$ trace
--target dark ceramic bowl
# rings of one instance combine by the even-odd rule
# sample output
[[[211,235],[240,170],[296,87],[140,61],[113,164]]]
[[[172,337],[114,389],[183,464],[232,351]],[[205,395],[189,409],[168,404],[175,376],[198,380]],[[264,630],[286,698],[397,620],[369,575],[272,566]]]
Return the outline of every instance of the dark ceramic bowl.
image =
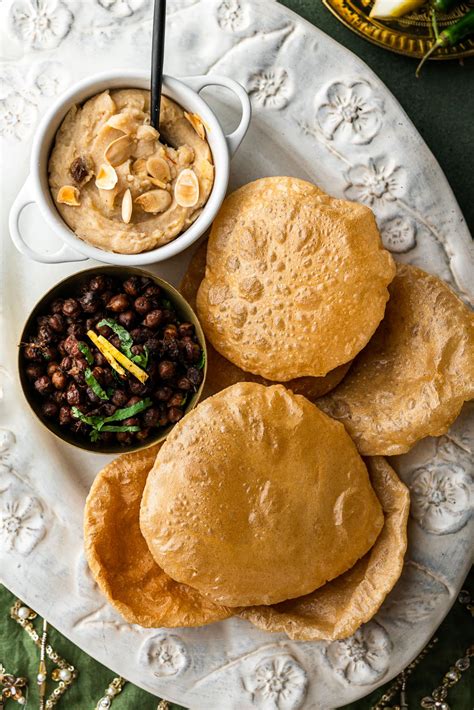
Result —
[[[175,308],[182,322],[192,323],[205,357],[202,383],[186,405],[185,414],[196,406],[203,391],[207,370],[207,354],[205,338],[199,320],[189,304],[174,287],[162,279],[147,271],[132,267],[98,266],[69,276],[57,284],[40,299],[31,312],[21,333],[20,342],[24,344],[36,329],[36,320],[39,315],[47,311],[49,304],[57,298],[65,298],[77,293],[94,275],[105,274],[125,279],[134,275],[147,277],[160,287]],[[110,454],[128,453],[149,447],[166,439],[174,424],[157,430],[155,434],[145,441],[128,446],[123,446],[118,443],[111,444],[89,443],[61,427],[58,422],[49,419],[42,414],[41,405],[44,400],[37,394],[27,376],[25,370],[28,363],[23,354],[23,350],[20,346],[18,361],[19,376],[25,398],[38,419],[48,430],[62,440],[77,448],[95,453]]]

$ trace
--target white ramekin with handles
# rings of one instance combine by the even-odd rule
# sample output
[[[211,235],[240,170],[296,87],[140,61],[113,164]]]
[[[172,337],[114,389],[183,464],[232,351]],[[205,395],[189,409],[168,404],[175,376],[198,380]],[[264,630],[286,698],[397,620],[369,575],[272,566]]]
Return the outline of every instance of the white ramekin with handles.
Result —
[[[229,179],[230,159],[238,148],[249,126],[251,115],[251,107],[248,95],[244,88],[234,80],[224,76],[196,76],[179,79],[168,76],[163,76],[163,94],[174,100],[189,112],[196,113],[203,119],[207,127],[207,138],[212,152],[215,169],[214,186],[201,214],[187,230],[167,244],[150,251],[130,255],[104,251],[78,238],[63,220],[56,208],[49,189],[48,178],[48,160],[56,133],[65,116],[73,104],[78,104],[107,89],[128,88],[150,89],[150,77],[147,71],[118,70],[100,74],[83,80],[73,86],[60,97],[42,119],[35,134],[32,147],[29,175],[10,209],[9,224],[11,237],[18,251],[34,260],[44,263],[59,263],[81,261],[89,258],[115,265],[136,266],[154,263],[170,258],[190,246],[207,230],[217,213],[225,196]],[[56,252],[51,254],[39,252],[25,242],[19,224],[21,213],[26,206],[36,202],[45,221],[62,240],[64,245]],[[242,114],[238,127],[231,134],[225,135],[215,114],[198,93],[205,87],[214,85],[226,87],[235,93],[240,101]]]

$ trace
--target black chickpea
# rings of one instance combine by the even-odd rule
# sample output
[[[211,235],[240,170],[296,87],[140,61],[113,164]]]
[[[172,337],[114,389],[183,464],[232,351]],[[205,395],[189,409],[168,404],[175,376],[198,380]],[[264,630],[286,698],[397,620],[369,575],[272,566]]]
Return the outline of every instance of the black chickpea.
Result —
[[[162,323],[163,319],[163,311],[159,309],[154,309],[148,313],[145,317],[143,321],[143,325],[153,330],[157,328]]]
[[[176,407],[171,407],[168,412],[168,418],[171,423],[175,423],[179,421],[183,416],[183,410]]]
[[[49,363],[47,367],[47,373],[50,378],[53,374],[55,372],[60,369],[59,364],[55,362],[51,362],[53,363]]]
[[[34,386],[36,390],[40,395],[44,395],[52,391],[52,384],[50,379],[47,375],[43,375],[38,378],[34,381]]]
[[[169,407],[180,407],[183,403],[183,396],[181,393],[177,392],[178,393],[173,394],[171,398],[169,399],[167,403]]]
[[[71,368],[73,364],[73,360],[71,356],[66,356],[61,360],[60,365],[61,370],[66,371],[67,371]]]
[[[146,427],[155,427],[157,426],[161,416],[160,410],[156,407],[152,407],[145,412],[143,416],[143,420]]]
[[[69,406],[61,406],[60,410],[59,411],[59,424],[62,426],[66,426],[71,423],[72,419],[72,414],[71,410]]]
[[[63,311],[63,300],[61,299],[57,299],[51,303],[51,310],[53,314],[62,313]]]
[[[139,296],[141,292],[142,286],[140,278],[136,276],[132,276],[126,280],[123,284],[124,291],[130,296],[135,297]]]
[[[151,299],[146,296],[140,296],[134,300],[134,307],[138,314],[145,316],[147,313],[153,309],[153,304]]]
[[[170,387],[166,386],[160,388],[156,390],[155,394],[155,398],[159,401],[166,402],[169,400],[173,393],[173,391]]]
[[[124,327],[129,330],[133,328],[134,324],[136,321],[136,314],[131,310],[127,310],[120,313],[117,319],[120,324]]]
[[[52,383],[55,389],[59,390],[63,390],[66,386],[67,380],[65,373],[60,370],[56,370],[53,374],[51,380],[52,378]]]
[[[192,383],[186,376],[182,377],[178,380],[177,385],[180,389],[187,392],[193,388],[193,384]]]
[[[42,365],[38,364],[32,364],[27,366],[25,371],[26,371],[27,376],[31,379],[36,379],[40,377],[43,373],[43,369]]]
[[[48,320],[49,327],[56,333],[62,333],[65,328],[65,322],[64,318],[60,313],[56,313],[51,316]]]
[[[39,347],[34,344],[30,344],[25,346],[23,350],[24,355],[27,360],[40,361],[42,360],[42,356]]]
[[[118,313],[128,310],[129,306],[129,300],[126,294],[118,294],[113,296],[110,300],[106,305],[107,309],[112,311]]]
[[[88,285],[90,290],[98,293],[102,293],[109,286],[109,282],[107,278],[103,275],[97,275],[91,279]]]
[[[46,401],[42,406],[42,412],[46,417],[51,418],[56,416],[58,412],[58,408],[57,404],[53,401]]]
[[[124,390],[117,389],[113,394],[111,400],[114,405],[118,407],[125,407],[128,401],[128,396],[125,392]]]
[[[68,317],[77,317],[81,311],[81,307],[79,303],[76,299],[72,298],[68,298],[63,302],[62,309],[63,314]]]
[[[101,305],[101,301],[99,297],[94,291],[88,291],[83,294],[79,300],[80,304],[82,308],[85,313],[93,314],[97,312]]]

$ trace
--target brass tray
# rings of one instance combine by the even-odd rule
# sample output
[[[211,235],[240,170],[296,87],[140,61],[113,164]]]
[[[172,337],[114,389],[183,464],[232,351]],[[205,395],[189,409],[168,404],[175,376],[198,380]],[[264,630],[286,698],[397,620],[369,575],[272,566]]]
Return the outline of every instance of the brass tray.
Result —
[[[399,54],[416,58],[422,57],[434,42],[434,35],[429,14],[429,5],[423,6],[418,10],[402,17],[390,20],[380,20],[368,17],[374,0],[322,0],[325,6],[346,26],[372,43]],[[435,60],[462,58],[474,55],[474,37],[463,41],[454,47],[440,48],[431,58]],[[474,0],[470,0],[462,3],[449,14],[438,16],[438,24],[440,31],[449,25],[457,21],[466,11],[474,6]]]

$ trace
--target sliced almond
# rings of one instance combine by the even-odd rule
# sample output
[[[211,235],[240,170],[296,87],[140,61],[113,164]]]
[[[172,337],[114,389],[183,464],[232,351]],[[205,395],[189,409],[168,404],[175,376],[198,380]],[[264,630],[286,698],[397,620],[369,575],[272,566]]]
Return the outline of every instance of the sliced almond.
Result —
[[[106,160],[111,166],[116,167],[120,165],[130,158],[134,144],[133,140],[127,134],[111,142],[105,150],[104,156]]]
[[[136,127],[136,123],[130,115],[131,114],[119,113],[113,115],[107,120],[106,125],[109,126],[126,134],[131,134],[135,132]]]
[[[177,151],[173,148],[169,146],[166,146],[165,151],[167,160],[171,161],[172,164],[176,165],[178,161],[178,156]]]
[[[165,211],[170,205],[172,201],[172,197],[168,191],[157,189],[144,193],[135,199],[135,203],[139,205],[145,212],[152,213],[159,213]]]
[[[103,163],[100,167],[96,177],[95,183],[96,187],[102,190],[110,190],[114,188],[117,183],[118,177],[116,171],[111,165]]]
[[[137,139],[142,140],[148,141],[153,140],[158,140],[159,136],[159,132],[155,128],[150,125],[140,125],[137,129],[136,136],[137,134]]]
[[[135,145],[134,154],[135,158],[141,158],[146,159],[152,155],[155,151],[155,142],[148,140],[138,140]]]
[[[78,188],[74,186],[66,185],[60,188],[57,195],[57,202],[63,204],[71,206],[80,206],[80,192]]]
[[[136,174],[142,174],[146,175],[147,173],[147,162],[144,158],[140,158],[136,160],[135,160],[132,165],[132,171]]]
[[[178,152],[178,166],[182,168],[189,167],[193,163],[195,156],[194,150],[190,146],[186,145],[183,145],[178,148],[177,154]]]
[[[156,178],[165,183],[170,181],[171,177],[170,167],[167,161],[163,158],[157,155],[154,155],[147,159],[146,167],[148,174],[155,178]]]
[[[149,177],[148,179],[150,183],[162,189],[167,189],[168,185],[157,178],[155,178]]]
[[[184,169],[178,176],[174,189],[174,196],[177,204],[183,207],[192,207],[197,204],[199,197],[199,183],[196,175],[192,169]]]
[[[185,117],[194,129],[198,135],[204,141],[206,137],[205,127],[203,122],[199,115],[195,113],[184,112]]]
[[[110,214],[115,208],[115,201],[119,192],[119,188],[117,184],[114,188],[107,190],[99,190],[99,197],[103,210]]]
[[[124,194],[122,200],[121,210],[122,220],[127,224],[130,222],[133,210],[133,206],[132,197],[130,189],[127,189]]]

